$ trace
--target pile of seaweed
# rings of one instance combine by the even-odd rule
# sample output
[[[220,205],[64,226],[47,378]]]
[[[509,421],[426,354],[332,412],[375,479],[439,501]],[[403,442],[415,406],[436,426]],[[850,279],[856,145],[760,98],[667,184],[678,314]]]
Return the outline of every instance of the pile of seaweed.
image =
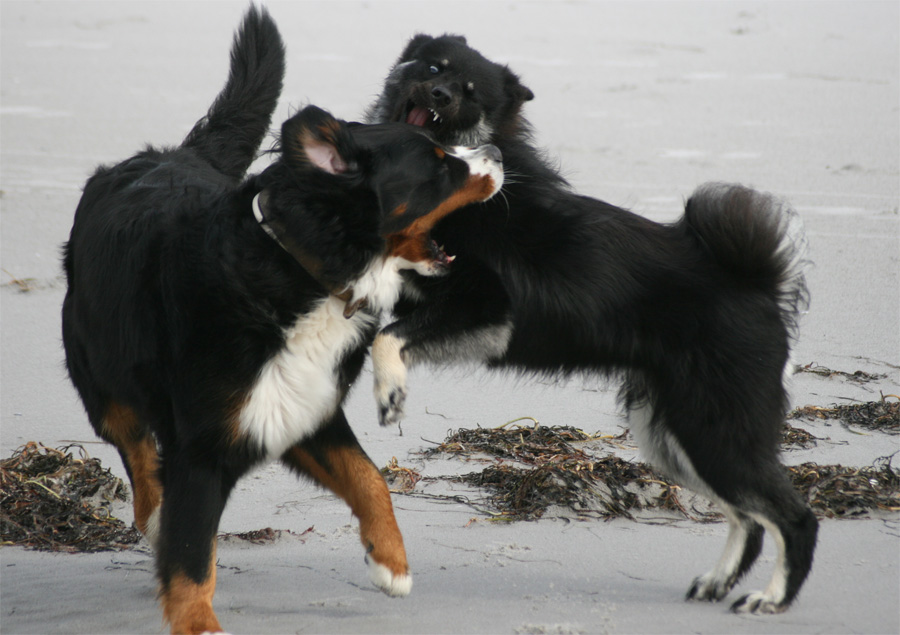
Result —
[[[900,511],[900,470],[892,467],[892,456],[879,458],[870,466],[860,468],[837,465],[818,465],[814,463],[806,463],[788,468],[794,485],[806,498],[811,507],[818,515],[833,518],[844,518],[868,514],[870,510]]]
[[[807,406],[793,410],[788,415],[788,419],[799,419],[814,420],[829,419],[840,420],[843,424],[860,427],[870,430],[875,430],[890,434],[900,434],[900,401],[888,401],[887,397],[900,398],[894,395],[886,395],[879,401],[837,405],[831,407]]]
[[[544,464],[529,469],[506,465],[489,466],[482,471],[460,476],[459,481],[494,491],[490,501],[500,514],[512,520],[526,520],[538,518],[552,508],[567,508],[580,517],[595,517],[610,518],[619,516],[632,518],[635,511],[657,509],[675,511],[699,521],[717,520],[717,514],[695,510],[693,514],[684,507],[677,497],[678,488],[658,475],[645,464],[626,461],[612,454],[599,460],[585,459],[574,459]]]
[[[0,461],[0,539],[3,545],[20,545],[44,551],[91,552],[127,549],[140,540],[140,533],[111,515],[109,507],[113,500],[127,500],[128,489],[123,482],[101,466],[99,459],[88,457],[83,447],[75,445],[54,449],[30,441],[7,459]],[[79,457],[73,457],[72,450],[77,448]]]
[[[792,426],[785,422],[782,432],[781,443],[782,449],[787,450],[806,449],[817,445],[819,438],[814,436],[806,430]]]
[[[602,441],[615,444],[626,435],[592,435],[570,426],[505,427],[496,428],[460,429],[451,433],[443,443],[424,452],[426,456],[448,453],[469,458],[480,454],[495,458],[495,462],[482,470],[452,478],[493,492],[487,502],[499,515],[511,520],[539,519],[550,508],[567,508],[579,516],[608,518],[619,516],[632,517],[634,511],[653,509],[676,511],[698,520],[715,520],[718,515],[699,510],[687,511],[678,498],[678,487],[659,475],[646,464],[628,461],[611,454],[596,458],[588,449],[588,442]]]
[[[422,454],[429,456],[440,453],[452,453],[464,455],[481,453],[502,459],[514,459],[521,462],[532,464],[545,463],[557,457],[583,456],[583,451],[573,448],[572,443],[590,441],[596,438],[581,430],[570,426],[558,426],[548,427],[537,424],[532,427],[508,426],[508,424],[495,428],[460,429],[455,432],[451,431],[445,441],[436,447],[425,450]]]
[[[591,435],[570,426],[511,427],[507,424],[498,428],[461,429],[449,432],[444,442],[423,452],[425,456],[449,454],[471,461],[487,456],[490,463],[484,469],[448,479],[466,483],[487,490],[489,495],[485,502],[489,514],[505,520],[529,520],[542,517],[550,510],[562,510],[580,517],[634,517],[637,512],[651,510],[666,511],[699,522],[716,522],[723,518],[699,497],[684,495],[680,488],[643,463],[628,461],[609,453],[596,457],[597,441],[622,440],[618,437]],[[859,516],[879,510],[900,511],[900,470],[892,467],[890,456],[864,468],[809,463],[787,468],[792,481],[818,515],[836,518]],[[395,461],[386,470],[392,473],[405,472],[407,487],[400,493],[410,493],[421,476],[408,468],[400,468]],[[794,444],[816,438],[788,425],[785,431],[785,443]]]

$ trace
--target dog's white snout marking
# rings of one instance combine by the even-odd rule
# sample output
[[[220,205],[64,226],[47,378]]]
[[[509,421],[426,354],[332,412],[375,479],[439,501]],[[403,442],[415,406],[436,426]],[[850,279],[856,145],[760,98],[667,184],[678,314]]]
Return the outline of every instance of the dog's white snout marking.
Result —
[[[492,173],[502,165],[502,153],[495,145],[487,145],[474,147],[456,146],[452,147],[450,153],[454,156],[463,160],[469,165],[470,170],[473,174],[480,175],[484,175]]]
[[[471,176],[488,177],[494,182],[494,188],[492,195],[497,193],[502,187],[504,180],[504,175],[501,151],[496,146],[490,144],[476,147],[455,146],[450,149],[450,154],[466,162]]]

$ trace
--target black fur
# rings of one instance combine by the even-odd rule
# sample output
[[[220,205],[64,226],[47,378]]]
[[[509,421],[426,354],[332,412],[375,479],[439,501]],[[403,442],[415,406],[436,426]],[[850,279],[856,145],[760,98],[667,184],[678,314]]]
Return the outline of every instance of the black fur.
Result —
[[[183,141],[182,147],[192,149],[213,168],[234,180],[241,180],[249,168],[266,133],[280,94],[285,69],[283,44],[276,25],[265,12],[251,6],[236,37],[240,45],[232,47],[229,79],[224,88],[214,101],[206,117],[198,121]]]
[[[400,274],[389,266],[367,281],[369,265],[391,262],[397,251],[434,254],[424,220],[473,184],[467,161],[452,156],[419,130],[402,124],[371,126],[347,124],[311,105],[283,123],[277,160],[264,171],[241,182],[265,134],[281,89],[285,48],[269,14],[251,7],[233,43],[230,78],[208,113],[177,148],[147,149],[117,165],[99,168],[85,186],[63,258],[68,287],[61,315],[67,368],[97,435],[117,445],[135,489],[136,522],[154,543],[165,616],[175,630],[220,630],[210,606],[215,577],[214,542],[219,519],[233,485],[250,467],[266,458],[281,458],[289,467],[335,490],[367,524],[360,532],[373,564],[391,569],[375,581],[391,594],[408,593],[408,580],[392,585],[407,574],[405,555],[383,481],[358,444],[339,406],[359,372],[377,325],[376,312],[389,307],[399,292]],[[322,376],[323,388],[291,383],[298,400],[322,401],[320,419],[274,421],[265,409],[258,417],[277,430],[247,424],[257,386],[267,381],[262,371],[283,354],[290,364],[305,363],[310,383]],[[292,333],[315,310],[326,325],[309,337]],[[275,412],[292,398],[263,394],[258,400]],[[254,200],[274,237],[268,234],[253,213]],[[326,311],[346,304],[345,317]],[[484,161],[498,162],[495,148]],[[152,522],[159,508],[159,532]]]
[[[492,143],[501,149],[509,179],[501,197],[460,211],[436,227],[434,236],[458,257],[446,279],[411,279],[409,296],[394,310],[398,319],[376,339],[375,355],[383,342],[396,342],[401,364],[477,359],[493,367],[555,375],[584,371],[619,375],[625,380],[621,395],[646,455],[670,475],[719,502],[744,540],[725,563],[694,583],[688,597],[720,600],[750,567],[760,551],[762,525],[781,534],[785,544],[784,583],[770,594],[755,593],[734,602],[735,611],[775,612],[784,610],[796,596],[811,566],[816,539],[817,520],[794,490],[778,458],[778,444],[787,402],[783,379],[798,315],[808,297],[802,269],[804,239],[794,213],[775,198],[738,185],[711,184],[699,188],[688,200],[683,218],[674,224],[659,224],[599,200],[575,194],[535,147],[520,108],[534,96],[507,67],[488,61],[458,36],[417,36],[410,41],[387,78],[383,93],[368,111],[369,121],[404,121],[425,126],[443,143]],[[376,392],[382,424],[400,419],[405,392],[404,373],[376,374]]]

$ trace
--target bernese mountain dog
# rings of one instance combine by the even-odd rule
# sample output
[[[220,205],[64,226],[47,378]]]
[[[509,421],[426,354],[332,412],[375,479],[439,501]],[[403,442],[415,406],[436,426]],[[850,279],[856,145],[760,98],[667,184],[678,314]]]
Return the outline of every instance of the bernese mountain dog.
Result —
[[[68,286],[61,314],[67,369],[97,434],[118,448],[133,487],[136,524],[154,546],[163,613],[173,632],[196,633],[221,630],[212,606],[216,575],[216,532],[222,512],[234,483],[254,465],[275,458],[342,497],[357,518],[372,582],[387,594],[401,597],[412,588],[407,559],[386,484],[355,438],[340,406],[364,362],[381,314],[396,302],[406,270],[428,278],[451,270],[452,258],[429,237],[434,224],[456,209],[490,198],[503,184],[501,156],[496,147],[462,148],[440,143],[417,127],[395,123],[373,126],[345,123],[310,105],[283,123],[277,157],[262,173],[244,179],[267,129],[281,90],[285,52],[279,32],[267,12],[251,7],[234,38],[229,79],[210,109],[177,148],[148,148],[115,166],[99,168],[86,183],[63,255]]]

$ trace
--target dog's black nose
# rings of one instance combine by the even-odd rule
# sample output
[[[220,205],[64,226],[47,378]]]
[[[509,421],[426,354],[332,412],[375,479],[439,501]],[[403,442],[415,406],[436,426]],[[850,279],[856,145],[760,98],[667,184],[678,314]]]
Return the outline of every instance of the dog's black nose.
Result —
[[[491,160],[498,162],[502,162],[502,154],[500,150],[497,146],[491,144],[483,147],[487,157]]]
[[[432,89],[431,94],[437,106],[448,106],[452,100],[452,94],[445,86],[436,86]]]

